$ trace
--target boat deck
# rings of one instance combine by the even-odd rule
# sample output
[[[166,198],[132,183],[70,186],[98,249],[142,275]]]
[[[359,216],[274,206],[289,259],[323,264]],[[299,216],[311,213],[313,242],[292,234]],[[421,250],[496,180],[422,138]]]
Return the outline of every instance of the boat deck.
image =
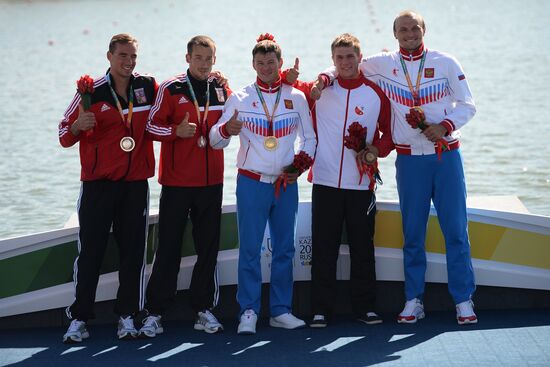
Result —
[[[164,323],[166,332],[155,339],[124,341],[116,340],[115,325],[93,325],[89,327],[91,337],[81,344],[65,345],[60,342],[65,329],[61,327],[3,330],[0,334],[0,366],[214,366],[316,366],[369,366],[381,364],[388,366],[550,366],[550,309],[526,310],[477,310],[480,321],[477,325],[457,326],[453,311],[436,311],[427,313],[426,319],[412,325],[396,324],[394,314],[383,314],[384,324],[368,326],[344,316],[339,316],[325,329],[282,330],[269,327],[267,318],[260,318],[256,335],[242,336],[236,334],[236,319],[224,319],[225,333],[211,335],[192,329],[192,321],[170,320]]]

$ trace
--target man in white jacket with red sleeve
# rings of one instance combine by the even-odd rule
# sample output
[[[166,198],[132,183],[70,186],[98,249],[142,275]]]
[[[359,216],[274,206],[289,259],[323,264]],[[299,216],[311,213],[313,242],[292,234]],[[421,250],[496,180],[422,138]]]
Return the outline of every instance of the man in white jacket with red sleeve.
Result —
[[[475,290],[475,280],[471,260],[467,226],[466,189],[463,165],[459,145],[460,129],[473,117],[476,111],[473,98],[463,70],[455,58],[445,53],[426,48],[422,40],[426,29],[423,16],[412,11],[404,11],[395,18],[393,26],[394,35],[400,46],[398,50],[369,57],[359,65],[365,76],[379,85],[391,101],[394,114],[392,133],[397,153],[396,168],[397,186],[403,222],[404,244],[403,248],[406,304],[397,321],[401,323],[413,323],[425,316],[423,302],[426,266],[425,240],[431,200],[433,201],[445,240],[449,291],[456,305],[458,325],[477,323],[471,298]],[[321,84],[329,82],[331,72],[327,71]]]
[[[238,289],[237,298],[240,305],[240,322],[238,328],[238,334],[255,334],[256,323],[260,308],[262,282],[260,260],[260,251],[266,224],[269,222],[273,255],[271,266],[270,297],[270,326],[293,329],[305,326],[304,322],[292,315],[294,236],[298,201],[297,178],[303,172],[289,172],[288,167],[295,163],[295,142],[298,138],[298,151],[301,157],[314,158],[316,142],[308,106],[304,94],[291,86],[281,84],[279,71],[283,63],[280,48],[271,35],[261,35],[253,51],[253,66],[257,73],[256,82],[235,93],[227,100],[222,117],[210,132],[210,144],[215,149],[222,149],[229,144],[231,136],[240,136],[240,147],[237,158],[238,175],[236,192],[239,235]],[[283,184],[276,185],[277,180]]]

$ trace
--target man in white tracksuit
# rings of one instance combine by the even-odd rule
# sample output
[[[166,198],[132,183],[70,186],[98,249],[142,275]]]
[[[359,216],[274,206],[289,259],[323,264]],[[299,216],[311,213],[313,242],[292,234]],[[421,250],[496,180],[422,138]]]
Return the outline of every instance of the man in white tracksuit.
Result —
[[[459,145],[460,129],[473,117],[476,111],[473,98],[463,70],[457,60],[449,54],[425,48],[423,40],[426,28],[422,15],[411,11],[404,11],[395,18],[393,27],[394,35],[400,46],[398,50],[379,54],[368,58],[361,63],[360,67],[366,77],[378,84],[390,99],[394,114],[392,133],[397,153],[396,168],[397,187],[403,221],[405,289],[406,305],[398,317],[399,323],[413,323],[424,317],[423,302],[426,266],[425,238],[431,200],[433,201],[445,240],[449,291],[456,304],[458,324],[469,324],[477,322],[471,298],[475,290],[475,280],[471,260],[467,226],[466,189],[463,165]],[[426,129],[416,128],[410,120],[412,107],[420,107],[425,115]],[[331,72],[325,72],[325,83],[329,80]]]
[[[261,301],[261,276],[260,251],[266,224],[269,222],[273,254],[271,266],[270,301],[270,326],[291,329],[305,326],[304,322],[292,315],[294,236],[298,202],[297,179],[300,173],[286,173],[286,184],[282,185],[277,196],[274,183],[283,175],[283,170],[293,163],[295,155],[295,142],[298,138],[298,150],[314,158],[316,142],[308,106],[304,94],[291,86],[281,84],[279,71],[283,63],[280,48],[271,35],[262,35],[253,50],[253,66],[257,73],[256,82],[235,93],[227,100],[222,117],[210,131],[210,144],[215,149],[222,149],[229,144],[231,136],[240,136],[240,147],[237,158],[238,171],[236,196],[240,247],[239,251],[237,299],[240,305],[240,322],[238,328],[238,334],[254,334]]]

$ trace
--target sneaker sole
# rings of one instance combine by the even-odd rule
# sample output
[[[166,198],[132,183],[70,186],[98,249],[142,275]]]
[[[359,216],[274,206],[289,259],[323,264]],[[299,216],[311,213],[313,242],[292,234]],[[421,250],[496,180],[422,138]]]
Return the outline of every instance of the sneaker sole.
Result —
[[[133,340],[137,339],[138,335],[137,333],[134,335],[130,333],[126,333],[123,335],[118,335],[119,340]]]
[[[72,338],[71,336],[67,337],[64,336],[63,339],[63,343],[66,344],[74,344],[81,343],[83,340],[88,338],[90,333],[86,332],[81,335],[81,338]]]
[[[477,324],[478,320],[477,319],[473,320],[467,320],[461,321],[457,319],[458,324],[461,325]]]
[[[256,334],[256,331],[254,330],[241,330],[239,331],[238,329],[237,334],[240,335],[252,335]]]
[[[305,321],[303,324],[291,327],[289,325],[275,321],[276,320],[270,320],[269,324],[271,327],[282,328],[290,330],[298,329],[306,327]]]
[[[364,320],[360,319],[357,320],[365,324],[370,325],[374,325],[383,323],[383,320],[369,321]]]
[[[223,326],[221,326],[215,329],[209,328],[206,327],[200,324],[195,324],[194,326],[194,330],[200,331],[204,331],[207,333],[211,334],[223,332]]]
[[[411,324],[415,323],[419,320],[424,319],[425,315],[425,313],[422,313],[417,316],[417,317],[412,320],[408,320],[399,318],[397,320],[398,323],[402,323]]]
[[[309,326],[312,328],[325,328],[329,325],[325,324],[310,324]]]

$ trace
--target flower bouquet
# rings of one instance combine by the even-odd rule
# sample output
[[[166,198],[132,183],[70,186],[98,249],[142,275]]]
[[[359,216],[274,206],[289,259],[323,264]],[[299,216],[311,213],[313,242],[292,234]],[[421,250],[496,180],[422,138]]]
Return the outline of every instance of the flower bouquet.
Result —
[[[349,149],[353,150],[357,153],[366,148],[366,142],[367,128],[362,126],[357,122],[353,122],[348,128],[348,134],[344,138],[344,146]],[[365,162],[360,162],[358,154],[356,157],[356,163],[360,175],[359,184],[362,184],[362,179],[365,174],[368,176],[371,183],[377,182],[382,185],[382,181],[378,167],[378,163],[375,156],[369,152],[366,157],[369,164]]]
[[[283,186],[283,190],[287,190],[286,189],[288,182],[288,173],[298,173],[300,174],[310,168],[313,163],[313,159],[309,155],[303,151],[301,151],[297,154],[295,154],[294,159],[292,164],[284,168],[282,175],[276,180],[274,184],[275,188],[275,197],[279,197],[281,185]]]
[[[415,129],[417,128],[423,131],[429,127],[429,126],[426,122],[425,114],[423,110],[420,106],[415,106],[410,109],[409,114],[405,115],[407,121],[412,128]],[[444,139],[439,139],[436,143],[436,151],[438,156],[438,160],[442,159],[441,158],[441,153],[444,151],[449,150],[448,142]]]
[[[82,106],[84,111],[89,111],[91,104],[91,96],[94,91],[94,80],[88,75],[84,75],[76,82],[77,86],[77,92],[80,94]],[[91,129],[85,132],[85,136],[89,136],[93,133],[93,129]]]

